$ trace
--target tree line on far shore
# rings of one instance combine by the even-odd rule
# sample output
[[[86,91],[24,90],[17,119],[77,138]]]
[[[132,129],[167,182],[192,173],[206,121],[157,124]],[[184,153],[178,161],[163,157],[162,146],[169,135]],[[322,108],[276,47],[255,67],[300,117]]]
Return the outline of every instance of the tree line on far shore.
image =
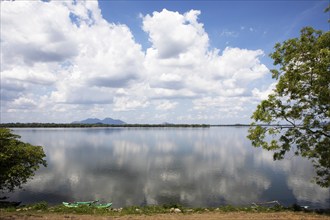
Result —
[[[103,124],[99,123],[95,124],[90,124],[70,123],[2,123],[1,125],[0,123],[0,127],[13,128],[82,128],[103,127],[208,127],[212,126],[208,124],[123,124],[119,125],[115,124]]]

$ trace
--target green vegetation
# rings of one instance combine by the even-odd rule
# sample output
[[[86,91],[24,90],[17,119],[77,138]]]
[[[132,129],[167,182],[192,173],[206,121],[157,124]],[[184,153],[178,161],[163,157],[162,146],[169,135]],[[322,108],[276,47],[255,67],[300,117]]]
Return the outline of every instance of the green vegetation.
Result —
[[[258,105],[256,110],[253,114],[252,119],[254,120],[253,127],[250,128],[248,137],[254,146],[274,151],[274,160],[283,159],[286,153],[293,150],[295,154],[311,159],[315,168],[317,174],[316,183],[324,187],[330,187],[330,75],[330,32],[323,32],[309,27],[301,29],[301,36],[298,38],[291,39],[275,45],[275,52],[269,55],[274,61],[274,65],[279,65],[279,70],[275,69],[271,70],[273,79],[279,80],[272,94]],[[266,127],[258,125],[256,123],[274,124],[278,124],[279,126],[273,127]],[[288,126],[280,126],[283,123],[290,125]]]
[[[126,215],[142,215],[140,214],[148,215],[159,214],[172,213],[170,212],[177,213],[190,214],[195,213],[218,212],[238,212],[242,211],[247,212],[270,212],[293,211],[303,211],[310,212],[327,213],[327,210],[306,210],[296,205],[289,207],[284,207],[280,205],[276,205],[271,207],[258,206],[254,205],[248,206],[230,206],[230,205],[211,208],[188,208],[177,205],[150,206],[133,206],[121,208],[115,208],[99,209],[92,206],[80,206],[76,208],[68,208],[63,205],[53,206],[49,206],[46,202],[43,202],[32,205],[23,206],[17,207],[5,208],[1,209],[2,211],[28,214],[32,214],[38,212],[48,213],[71,214],[80,214],[103,215],[111,216]]]
[[[0,192],[13,191],[17,187],[21,187],[21,185],[27,182],[27,180],[33,176],[35,171],[39,169],[40,165],[46,166],[46,162],[43,158],[46,156],[41,146],[34,146],[30,144],[23,142],[19,140],[20,136],[11,133],[11,131],[7,128],[0,128],[0,181]]]

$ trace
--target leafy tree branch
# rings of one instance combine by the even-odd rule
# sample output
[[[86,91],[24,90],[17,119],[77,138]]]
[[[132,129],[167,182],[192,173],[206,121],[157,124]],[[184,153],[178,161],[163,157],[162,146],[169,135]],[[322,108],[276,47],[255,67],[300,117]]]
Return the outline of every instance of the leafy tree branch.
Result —
[[[40,165],[47,166],[46,162],[43,158],[46,156],[41,146],[34,146],[30,144],[23,142],[19,140],[20,136],[13,134],[10,129],[6,128],[0,128],[0,191],[13,191],[17,187],[21,187],[21,185],[25,183],[33,176],[35,171],[39,169]]]
[[[250,128],[248,137],[254,146],[274,151],[274,160],[283,159],[286,153],[295,147],[295,154],[311,159],[316,171],[316,182],[320,185],[326,187],[330,187],[330,32],[323,32],[309,27],[301,29],[301,34],[299,38],[291,39],[275,45],[275,52],[271,53],[270,55],[278,69],[271,70],[272,77],[278,81],[276,87],[267,100],[263,100],[258,106],[252,117],[254,121]],[[269,128],[259,125],[264,123],[278,126]]]

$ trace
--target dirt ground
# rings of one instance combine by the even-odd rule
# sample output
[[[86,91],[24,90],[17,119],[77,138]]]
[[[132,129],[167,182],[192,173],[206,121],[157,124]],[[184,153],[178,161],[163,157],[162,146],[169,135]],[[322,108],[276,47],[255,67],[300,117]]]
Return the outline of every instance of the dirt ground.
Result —
[[[263,213],[230,212],[226,213],[222,212],[208,212],[210,213],[195,214],[173,214],[175,213],[167,214],[159,214],[147,216],[148,215],[136,215],[114,216],[100,216],[84,215],[62,214],[27,214],[5,213],[0,213],[0,219],[3,220],[56,220],[97,220],[205,220],[220,220],[224,219],[229,220],[257,219],[278,220],[309,220],[328,219],[330,220],[330,216],[307,213],[297,212],[285,212]]]

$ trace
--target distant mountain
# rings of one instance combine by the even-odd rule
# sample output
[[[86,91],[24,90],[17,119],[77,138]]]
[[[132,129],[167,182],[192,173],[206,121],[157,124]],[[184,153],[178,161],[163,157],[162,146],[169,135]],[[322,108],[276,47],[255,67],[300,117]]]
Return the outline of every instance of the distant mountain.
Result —
[[[106,118],[102,120],[101,120],[97,118],[90,118],[80,121],[75,121],[71,123],[74,124],[104,124],[119,125],[126,124],[125,122],[118,119]]]
[[[175,125],[173,123],[165,122],[163,122],[162,125]]]
[[[94,124],[101,123],[101,120],[96,118],[87,118],[89,119],[84,119],[86,120],[72,122],[72,123],[77,124]]]
[[[101,123],[106,124],[114,124],[118,125],[122,124],[126,124],[127,123],[118,119],[106,118],[102,120]]]

